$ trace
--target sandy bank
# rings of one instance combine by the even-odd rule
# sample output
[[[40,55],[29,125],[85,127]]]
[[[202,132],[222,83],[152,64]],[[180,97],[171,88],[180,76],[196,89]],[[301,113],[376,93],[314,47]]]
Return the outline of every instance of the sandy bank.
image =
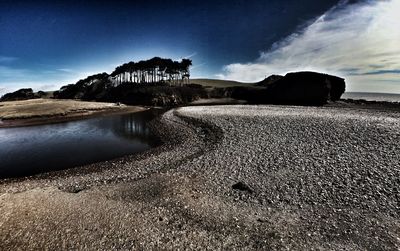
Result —
[[[19,126],[50,123],[73,120],[90,116],[113,113],[118,113],[133,112],[145,110],[145,108],[128,106],[112,103],[90,102],[71,100],[39,99],[32,99],[32,100],[0,102],[0,128],[3,127]]]
[[[210,106],[206,107],[188,107],[168,112],[153,126],[166,143],[162,146],[147,153],[75,169],[18,180],[4,180],[0,182],[0,244],[9,249],[140,249],[226,249],[305,250],[316,249],[339,250],[395,250],[400,248],[399,182],[400,172],[400,113],[338,108],[323,108],[260,106]],[[232,186],[242,181],[243,186]]]

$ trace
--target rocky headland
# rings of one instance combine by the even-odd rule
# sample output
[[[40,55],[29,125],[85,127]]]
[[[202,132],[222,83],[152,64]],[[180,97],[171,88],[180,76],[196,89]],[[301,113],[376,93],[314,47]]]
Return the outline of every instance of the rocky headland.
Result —
[[[345,90],[345,80],[335,76],[313,72],[303,72],[289,73],[284,76],[273,75],[258,83],[241,83],[232,81],[204,80],[160,80],[156,82],[134,82],[131,77],[129,82],[125,75],[133,73],[129,72],[123,72],[125,81],[116,82],[115,75],[104,73],[93,75],[81,80],[74,84],[64,86],[59,90],[54,92],[52,97],[56,99],[72,99],[86,101],[109,102],[119,102],[130,105],[174,107],[187,105],[200,99],[208,99],[225,98],[244,101],[251,104],[274,104],[307,105],[321,106],[331,101],[338,101]],[[21,100],[40,97],[45,92],[33,93],[31,88],[29,92],[23,89],[13,93],[7,94],[0,99],[0,101]]]

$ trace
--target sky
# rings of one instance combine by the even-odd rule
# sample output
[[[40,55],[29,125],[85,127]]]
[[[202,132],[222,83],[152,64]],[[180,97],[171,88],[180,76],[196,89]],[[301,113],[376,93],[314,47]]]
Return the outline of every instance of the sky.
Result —
[[[102,72],[111,73],[116,66],[126,62],[147,59],[157,56],[175,59],[189,58],[193,60],[192,78],[216,78],[250,82],[259,81],[272,74],[285,74],[292,71],[312,70],[345,77],[348,91],[400,93],[400,18],[400,0],[347,0],[301,0],[204,0],[100,1],[73,1],[36,1],[0,0],[0,95],[24,87],[31,87],[35,90],[57,90],[60,86],[72,83],[89,75]]]

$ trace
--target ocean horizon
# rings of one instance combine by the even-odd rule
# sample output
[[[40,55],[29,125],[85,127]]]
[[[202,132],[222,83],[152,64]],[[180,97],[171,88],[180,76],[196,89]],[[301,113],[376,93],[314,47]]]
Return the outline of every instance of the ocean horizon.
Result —
[[[386,93],[379,93],[361,92],[345,92],[342,96],[341,98],[344,99],[366,100],[369,101],[377,101],[396,102],[400,102],[400,94]]]

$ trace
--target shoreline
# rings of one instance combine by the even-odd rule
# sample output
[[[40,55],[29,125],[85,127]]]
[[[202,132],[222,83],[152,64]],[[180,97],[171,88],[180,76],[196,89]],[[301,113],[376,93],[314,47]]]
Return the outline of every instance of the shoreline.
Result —
[[[115,168],[115,163],[120,163],[128,164],[137,160],[146,159],[175,148],[181,148],[185,141],[190,141],[192,145],[196,144],[203,140],[202,147],[206,145],[211,149],[219,140],[208,142],[205,137],[213,139],[221,139],[224,133],[215,125],[211,123],[204,123],[201,118],[193,118],[180,115],[176,111],[182,108],[201,107],[201,105],[189,105],[191,106],[178,107],[168,110],[159,117],[154,119],[150,124],[150,128],[155,136],[159,138],[160,144],[154,148],[136,154],[124,156],[118,158],[66,169],[47,172],[24,177],[16,177],[0,179],[0,194],[3,182],[18,182],[33,179],[52,179],[58,176],[63,177],[68,177],[93,172],[97,172],[96,169],[105,170],[111,168]],[[278,109],[283,108],[314,109],[321,110],[328,109],[341,110],[366,113],[377,113],[375,112],[390,113],[397,112],[400,107],[395,103],[395,110],[392,106],[386,107],[387,103],[394,104],[391,102],[378,102],[372,101],[372,106],[369,105],[371,101],[367,101],[364,105],[347,100],[340,100],[344,102],[336,102],[328,104],[324,106],[306,106],[272,105],[228,104],[203,104],[203,107],[224,106],[228,107],[233,106],[254,107],[268,107]],[[31,126],[73,121],[100,116],[106,116],[145,111],[151,108],[138,106],[127,106],[120,110],[106,110],[96,111],[91,114],[74,117],[69,117],[51,118],[48,120],[38,121],[38,124],[17,124],[14,126]],[[200,131],[205,134],[200,137],[197,135]],[[5,128],[10,128],[13,126],[2,127],[0,123],[0,129]],[[168,113],[167,117],[162,115]],[[373,106],[376,102],[378,106]],[[190,129],[193,132],[189,133]],[[186,130],[181,129],[186,128]]]
[[[121,114],[138,112],[148,110],[149,108],[138,106],[129,106],[110,103],[106,103],[66,100],[55,100],[33,99],[35,100],[17,101],[0,103],[0,128],[5,128],[27,126],[50,124],[73,121],[90,118],[98,116],[106,116],[116,114]]]
[[[15,118],[7,119],[0,119],[0,128],[7,128],[29,126],[41,125],[59,123],[91,118],[99,116],[103,116],[123,114],[144,111],[149,109],[148,107],[138,106],[125,106],[127,105],[117,106],[116,104],[108,103],[115,106],[108,107],[89,109],[83,108],[67,112],[68,113],[49,115],[33,115],[26,117],[20,117],[16,116]],[[320,107],[326,107],[370,110],[391,111],[400,111],[400,102],[378,101],[373,101],[349,99],[342,99],[336,102],[332,102]],[[236,100],[224,98],[212,99],[198,100],[187,105],[190,106],[203,106],[226,105],[247,105],[245,101],[241,100]],[[100,102],[89,102],[83,101],[86,103],[92,103],[96,104]],[[280,105],[272,105],[269,106],[275,106],[279,107]],[[308,107],[306,106],[298,106],[301,107]]]
[[[5,247],[44,248],[57,249],[63,241],[69,248],[116,249],[170,248],[194,246],[200,249],[208,247],[266,249],[327,249],[331,250],[381,248],[396,249],[400,244],[395,238],[399,219],[393,187],[399,171],[393,167],[398,160],[393,153],[400,130],[397,123],[400,119],[398,113],[330,107],[253,106],[229,106],[185,107],[168,111],[152,124],[154,131],[163,141],[162,145],[144,153],[76,168],[28,177],[0,181],[0,240]],[[15,237],[19,230],[38,242],[25,242]],[[52,239],[40,239],[53,232]],[[31,222],[27,227],[20,222]],[[46,205],[52,205],[51,213]],[[32,229],[42,229],[38,233]],[[379,145],[369,144],[378,141]],[[361,182],[362,186],[351,181]],[[88,216],[81,220],[80,215]]]
[[[52,116],[42,116],[30,118],[22,119],[14,119],[4,120],[0,121],[0,128],[7,128],[18,127],[31,126],[53,124],[58,123],[69,122],[97,117],[102,116],[119,115],[123,114],[140,112],[148,110],[149,108],[142,107],[138,106],[127,106],[129,107],[111,109],[82,111],[66,115]]]
[[[21,177],[15,177],[0,179],[0,193],[8,191],[2,189],[9,184],[28,183],[33,182],[35,186],[43,182],[47,185],[54,179],[69,179],[78,176],[89,174],[88,178],[89,182],[83,182],[81,186],[87,188],[92,186],[90,174],[101,174],[102,178],[106,179],[110,182],[118,181],[121,177],[115,180],[115,175],[107,172],[115,168],[124,167],[137,161],[152,159],[157,158],[161,155],[167,154],[171,151],[178,151],[187,152],[188,156],[181,154],[180,158],[166,161],[166,163],[179,161],[195,154],[196,150],[204,147],[204,145],[210,145],[206,142],[203,142],[204,138],[199,138],[196,133],[203,126],[201,130],[206,131],[210,138],[220,137],[216,134],[219,130],[213,126],[194,120],[187,118],[176,117],[175,109],[166,112],[166,116],[159,117],[150,122],[150,128],[155,136],[159,138],[160,144],[154,148],[136,154],[124,156],[114,159],[71,168],[67,169],[35,174],[36,175]],[[30,184],[28,187],[21,186],[22,190],[17,191],[23,191],[31,188]],[[69,185],[59,187],[68,189]]]
[[[335,105],[339,107],[352,106],[355,108],[368,109],[372,109],[385,111],[400,111],[400,102],[380,101],[370,101],[362,99],[352,99],[349,98],[345,99],[341,99],[338,101],[327,105],[330,106],[335,107]]]

